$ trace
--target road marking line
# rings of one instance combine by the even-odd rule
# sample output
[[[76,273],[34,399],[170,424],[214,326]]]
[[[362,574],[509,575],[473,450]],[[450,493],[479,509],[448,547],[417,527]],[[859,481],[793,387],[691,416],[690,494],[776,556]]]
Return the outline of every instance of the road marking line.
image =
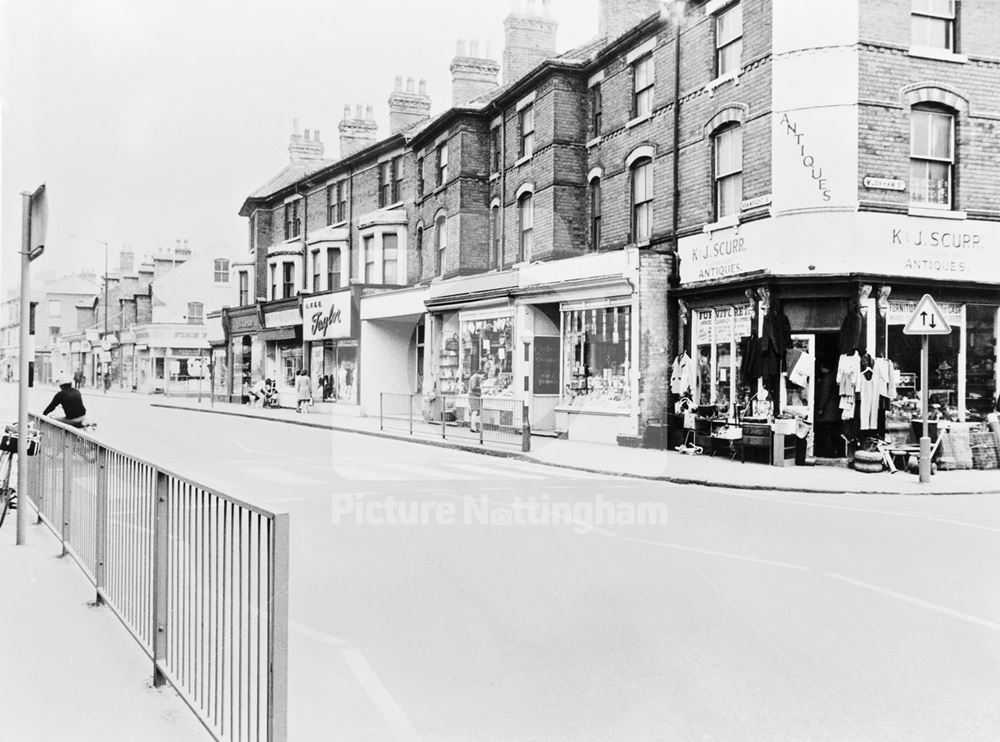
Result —
[[[347,641],[325,633],[299,623],[288,621],[289,629],[294,632],[323,643],[339,648],[348,645]]]
[[[988,628],[994,631],[1000,631],[1000,624],[992,621],[958,611],[944,606],[880,587],[835,573],[826,573],[826,576],[850,584],[906,602],[968,622]]]
[[[342,655],[355,677],[392,731],[397,740],[405,742],[419,742],[420,738],[405,714],[379,679],[360,651],[354,648],[340,650]]]
[[[323,480],[302,476],[293,472],[269,466],[257,466],[253,467],[245,467],[245,472],[261,479],[281,484],[292,485],[307,485],[326,484]]]
[[[624,541],[660,546],[683,551],[723,557],[800,571],[810,571],[809,567],[731,553],[658,541],[633,537],[619,537]]]
[[[379,679],[359,649],[353,647],[345,640],[325,633],[304,625],[289,621],[289,630],[301,635],[336,648],[339,652],[358,682],[393,733],[396,739],[402,742],[420,742],[420,738],[408,718]]]
[[[403,481],[405,477],[389,474],[379,470],[345,465],[334,464],[333,468],[338,477],[349,480],[370,481]]]
[[[427,480],[473,480],[477,478],[470,474],[465,474],[458,472],[448,471],[442,468],[435,469],[414,464],[402,462],[394,462],[384,465],[390,468],[415,474]]]
[[[923,516],[930,520],[937,521],[953,525],[987,531],[1000,533],[1000,528],[996,528],[987,526],[970,523],[944,518],[932,516]]]
[[[528,479],[535,480],[544,479],[545,477],[540,475],[524,473],[510,469],[503,469],[483,466],[475,464],[457,463],[453,463],[448,466],[489,476],[511,479]]]

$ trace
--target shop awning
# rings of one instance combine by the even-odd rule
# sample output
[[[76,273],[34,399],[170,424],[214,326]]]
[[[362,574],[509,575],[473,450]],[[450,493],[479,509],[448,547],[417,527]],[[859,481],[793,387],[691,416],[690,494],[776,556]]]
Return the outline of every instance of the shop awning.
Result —
[[[275,328],[262,330],[259,334],[259,338],[267,342],[271,342],[289,340],[294,340],[296,337],[296,327],[287,327],[285,328]]]

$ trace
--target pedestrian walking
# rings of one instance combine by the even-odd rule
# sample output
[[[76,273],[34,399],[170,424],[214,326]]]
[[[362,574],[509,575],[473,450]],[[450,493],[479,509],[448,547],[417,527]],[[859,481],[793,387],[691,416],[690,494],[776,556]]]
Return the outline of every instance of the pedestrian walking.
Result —
[[[481,425],[482,389],[483,375],[483,368],[475,370],[469,380],[468,387],[468,393],[470,413],[470,432],[478,432]]]
[[[305,369],[300,369],[297,376],[295,385],[297,397],[297,412],[304,413],[308,412],[308,408],[312,403],[312,386],[310,377]]]

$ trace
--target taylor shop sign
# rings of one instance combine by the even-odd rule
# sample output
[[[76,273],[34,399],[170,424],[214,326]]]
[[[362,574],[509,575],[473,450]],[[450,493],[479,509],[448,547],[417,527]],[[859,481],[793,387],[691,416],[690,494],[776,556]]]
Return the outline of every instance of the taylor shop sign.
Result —
[[[353,324],[352,320],[353,300],[352,293],[348,291],[310,297],[303,300],[303,339],[307,341],[319,341],[329,339],[341,339],[350,338]]]
[[[988,283],[1000,283],[1000,223],[860,212],[833,212],[783,215],[740,226],[684,238],[680,242],[680,278],[682,284],[722,281],[754,272],[776,275],[837,275],[855,272],[926,279]]]

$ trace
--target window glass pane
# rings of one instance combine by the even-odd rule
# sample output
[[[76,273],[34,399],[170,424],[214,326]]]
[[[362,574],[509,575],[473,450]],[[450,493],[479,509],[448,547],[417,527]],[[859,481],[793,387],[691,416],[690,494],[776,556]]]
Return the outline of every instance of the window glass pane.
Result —
[[[933,157],[950,160],[952,157],[952,117],[944,114],[932,114],[930,119],[931,129],[930,155]]]
[[[646,203],[637,204],[635,208],[635,242],[643,242],[649,239],[650,235],[650,220],[651,210],[650,205],[647,201]]]
[[[741,62],[742,46],[742,39],[737,39],[719,50],[718,61],[718,75],[721,76],[733,73],[739,71]]]
[[[997,332],[997,306],[967,305],[966,312],[966,419],[970,421],[981,421],[992,411],[997,397],[995,366],[997,359]]]
[[[721,48],[736,39],[742,36],[742,10],[739,4],[718,15],[716,21],[716,45]]]
[[[629,307],[604,308],[576,310],[563,312],[563,378],[562,403],[574,407],[601,410],[628,410],[631,404],[631,316]]]
[[[930,126],[930,112],[917,110],[911,110],[911,152],[912,156],[917,157],[927,156],[929,154]]]
[[[382,244],[383,252],[382,258],[383,262],[383,283],[396,283],[398,278],[397,274],[398,256],[398,236],[393,233],[387,233],[383,235],[383,240]]]
[[[716,136],[716,173],[717,177],[725,176],[742,169],[742,128],[736,127],[724,131]]]
[[[944,17],[953,18],[955,13],[955,5],[954,0],[912,0],[912,11],[915,13],[922,13]]]
[[[652,57],[648,56],[635,63],[634,73],[635,77],[635,90],[640,91],[652,85],[654,81],[653,78],[653,70]]]

